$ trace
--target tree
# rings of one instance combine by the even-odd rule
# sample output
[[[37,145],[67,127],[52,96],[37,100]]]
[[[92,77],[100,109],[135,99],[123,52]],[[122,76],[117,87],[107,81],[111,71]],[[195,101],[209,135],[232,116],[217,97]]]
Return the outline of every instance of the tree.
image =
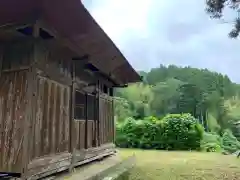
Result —
[[[228,76],[216,72],[212,72],[206,69],[200,69],[188,67],[180,67],[173,65],[166,66],[160,65],[159,67],[153,69],[148,72],[139,72],[144,78],[144,82],[130,85],[126,88],[116,90],[115,96],[119,98],[115,102],[115,113],[118,117],[119,120],[123,120],[127,117],[131,116],[139,120],[143,119],[147,116],[154,116],[161,118],[167,114],[182,113],[190,113],[196,118],[198,118],[200,123],[208,130],[216,132],[229,128],[233,121],[238,121],[240,117],[240,85],[238,84],[232,83]]]
[[[209,13],[212,18],[219,19],[223,17],[224,10],[227,8],[232,10],[236,12],[236,16],[234,22],[234,26],[232,30],[229,34],[229,35],[231,38],[235,38],[239,36],[240,30],[240,18],[239,14],[240,10],[239,4],[240,6],[240,0],[206,0],[207,7],[206,9],[208,13]]]
[[[162,116],[167,114],[168,113],[174,113],[174,112],[176,108],[176,102],[179,96],[179,95],[177,91],[178,87],[183,84],[183,82],[175,79],[173,78],[169,78],[171,79],[168,79],[164,82],[160,82],[158,83],[152,87],[153,97],[151,103],[151,108],[153,115],[158,116]]]
[[[177,103],[178,104],[177,108],[179,112],[177,113],[189,113],[196,118],[200,117],[204,113],[203,110],[203,93],[201,89],[195,85],[193,84],[185,84],[181,86],[180,86],[178,90],[179,92],[179,99]]]

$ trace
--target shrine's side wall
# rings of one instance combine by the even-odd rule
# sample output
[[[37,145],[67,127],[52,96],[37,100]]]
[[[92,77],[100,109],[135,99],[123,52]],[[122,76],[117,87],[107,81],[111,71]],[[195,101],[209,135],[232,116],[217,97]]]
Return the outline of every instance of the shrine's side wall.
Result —
[[[111,84],[105,85],[105,80],[99,77],[95,74],[87,73],[82,66],[72,60],[72,54],[64,48],[52,41],[45,41],[37,39],[16,41],[6,43],[0,46],[0,131],[0,172],[17,172],[22,173],[23,177],[34,179],[71,168],[105,156],[114,152],[114,144],[113,99],[110,95]],[[94,84],[94,92],[86,88],[89,84]],[[82,94],[80,100],[75,96]],[[83,105],[84,110],[79,109],[78,107]]]

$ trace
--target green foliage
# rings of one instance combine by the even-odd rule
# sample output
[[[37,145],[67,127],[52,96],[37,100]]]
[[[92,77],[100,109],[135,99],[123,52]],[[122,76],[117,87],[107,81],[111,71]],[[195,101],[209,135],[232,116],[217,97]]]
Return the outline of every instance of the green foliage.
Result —
[[[205,132],[204,134],[203,132],[203,137],[201,143],[201,150],[208,152],[220,152],[222,150],[221,145],[221,138],[218,134],[210,133]]]
[[[144,82],[130,85],[128,88],[121,89],[117,89],[115,95],[115,113],[118,121],[116,142],[119,147],[126,147],[163,149],[176,150],[200,149],[210,152],[223,150],[229,152],[233,152],[239,148],[239,143],[235,137],[240,138],[240,127],[236,127],[236,122],[240,121],[240,85],[231,82],[229,78],[221,74],[204,69],[199,69],[188,67],[178,67],[173,65],[167,66],[162,65],[158,68],[154,68],[149,72],[139,72],[143,76]],[[233,133],[226,131],[224,129],[230,129]],[[205,131],[217,133],[202,133]]]
[[[221,127],[218,123],[217,120],[212,113],[208,113],[207,121],[208,123],[208,128],[210,132],[212,132],[219,133],[221,129]]]
[[[203,131],[201,127],[197,122],[197,121],[194,117],[189,114],[182,114],[184,115],[178,114],[170,114],[163,118],[164,126],[163,140],[165,145],[166,149],[173,150],[179,150],[198,149],[200,146],[200,139],[201,141]]]
[[[232,133],[230,130],[225,130],[224,134],[223,132],[222,141],[222,148],[226,151],[230,153],[233,153],[239,150],[240,150],[240,143],[237,139]]]
[[[206,0],[207,7],[206,9],[207,11],[213,19],[214,18],[218,19],[222,18],[225,9],[236,11],[236,16],[234,22],[234,26],[232,30],[229,34],[229,37],[234,38],[238,37],[240,32],[240,25],[239,8],[240,2],[237,0]],[[229,12],[228,10],[227,12]]]
[[[130,117],[134,116],[134,112],[131,108],[130,104],[126,99],[119,97],[115,97],[114,102],[115,107],[114,109],[114,113],[117,117],[118,121],[122,121],[128,117]]]
[[[231,128],[235,121],[240,120],[240,99],[237,98],[240,96],[240,85],[232,83],[228,77],[221,74],[204,69],[199,69],[188,67],[178,67],[173,65],[167,66],[162,65],[158,68],[154,68],[149,72],[140,72],[144,78],[144,82],[131,85],[127,88],[121,89],[117,89],[116,96],[120,99],[118,103],[115,103],[115,112],[119,120],[122,120],[130,116],[136,119],[143,119],[148,116],[152,115],[160,119],[168,114],[174,114],[189,113],[197,119],[203,125],[206,130],[220,132],[227,128]]]
[[[152,117],[145,118],[144,120],[135,120],[131,118],[127,118],[124,122],[117,124],[116,133],[117,133],[116,140],[116,145],[120,147],[125,147],[151,149],[156,149],[179,150],[191,150],[189,149],[195,150],[200,149],[200,143],[203,133],[203,129],[201,125],[197,123],[197,120],[189,114],[170,114],[160,120],[156,118]]]

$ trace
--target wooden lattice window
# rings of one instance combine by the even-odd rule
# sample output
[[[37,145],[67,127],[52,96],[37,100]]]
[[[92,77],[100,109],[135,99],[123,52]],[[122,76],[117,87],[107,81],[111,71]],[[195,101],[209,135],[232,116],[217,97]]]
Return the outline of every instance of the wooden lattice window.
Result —
[[[86,101],[86,94],[82,93],[78,91],[76,91],[75,94],[75,104],[74,115],[74,119],[80,120],[84,120],[85,119],[85,115]]]
[[[96,97],[93,95],[88,95],[87,98],[87,119],[90,120],[95,120],[96,118],[96,114],[95,116],[96,110]]]

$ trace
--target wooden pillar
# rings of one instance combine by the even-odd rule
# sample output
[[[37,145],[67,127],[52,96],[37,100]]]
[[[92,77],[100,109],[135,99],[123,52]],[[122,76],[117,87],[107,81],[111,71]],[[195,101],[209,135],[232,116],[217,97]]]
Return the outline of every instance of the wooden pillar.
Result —
[[[70,89],[71,94],[70,95],[70,104],[69,111],[70,109],[69,128],[70,131],[69,136],[70,136],[69,139],[70,142],[69,147],[69,151],[72,152],[73,152],[74,146],[73,139],[75,138],[71,138],[75,135],[74,128],[74,122],[75,100],[75,74],[76,66],[75,68],[75,63],[72,59],[71,64],[71,75],[72,83]]]
[[[115,127],[115,123],[114,108],[114,101],[113,94],[111,98],[112,108],[112,113],[111,111],[112,115],[111,113],[112,117],[111,116],[112,120],[112,128],[111,126],[112,130],[112,140],[114,144],[115,142],[115,131],[116,131]]]
[[[72,158],[71,163],[69,170],[69,172],[73,172],[72,171],[74,167],[76,155],[75,156],[76,152],[75,148],[74,138],[72,137],[75,137],[74,122],[75,104],[75,69],[76,71],[75,64],[75,63],[72,59],[71,64],[71,75],[72,83],[70,89],[70,105],[69,109],[70,113],[69,122],[69,152],[73,153],[72,154]]]
[[[32,36],[35,38],[38,38],[40,33],[40,27],[39,20],[38,22],[37,20],[33,26],[33,32]]]
[[[87,116],[88,106],[87,100],[88,98],[87,93],[85,93],[85,149],[88,149],[88,137],[89,139],[88,134],[88,114]]]
[[[30,157],[31,152],[30,152],[32,145],[33,139],[32,141],[31,127],[32,129],[31,125],[33,120],[33,95],[34,81],[35,79],[34,68],[31,67],[29,70],[27,77],[27,90],[26,97],[27,101],[25,113],[24,128],[24,132],[23,147],[22,164],[23,170],[22,172],[25,177],[26,173],[25,175],[26,172],[28,163],[29,163]]]
[[[97,137],[98,135],[97,139],[98,137],[98,146],[102,145],[101,144],[101,137],[100,136],[101,132],[99,131],[101,130],[100,126],[101,128],[100,123],[100,84],[98,79],[97,87],[98,85],[98,90],[97,97],[98,95],[97,104],[97,110],[98,108],[97,117],[97,126],[98,130],[97,133],[98,131]]]
[[[33,147],[35,142],[32,140],[35,128],[34,127],[36,114],[37,96],[37,73],[36,64],[32,63],[33,64],[29,65],[28,80],[28,88],[30,92],[29,92],[30,94],[28,95],[27,93],[27,99],[30,95],[30,99],[27,100],[30,101],[27,108],[28,113],[26,113],[29,117],[26,123],[27,123],[29,124],[29,128],[27,134],[29,138],[28,147],[27,146],[28,152],[26,152],[28,155],[28,160],[24,159],[29,163],[30,162],[33,154]],[[38,53],[39,47],[36,42],[33,42],[33,51],[31,55],[32,58],[31,58],[30,62],[36,62],[38,59]]]

